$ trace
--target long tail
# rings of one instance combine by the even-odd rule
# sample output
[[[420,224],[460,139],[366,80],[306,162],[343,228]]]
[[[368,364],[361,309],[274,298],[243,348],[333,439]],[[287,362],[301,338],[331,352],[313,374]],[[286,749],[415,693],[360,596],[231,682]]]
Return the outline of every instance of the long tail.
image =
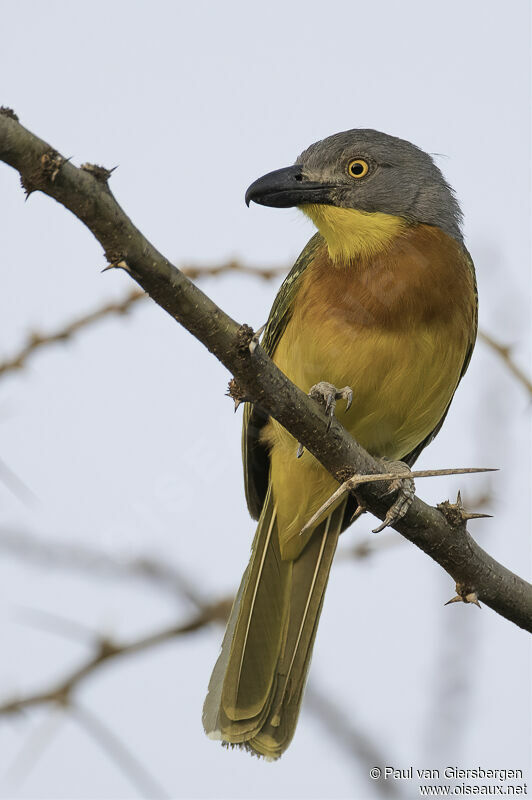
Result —
[[[203,712],[203,722],[206,733],[211,737],[244,747],[272,759],[280,758],[294,735],[326,586],[343,519],[345,502],[340,505],[315,530],[310,541],[296,561],[282,561],[280,554],[275,500],[269,489],[253,543],[251,557],[234,602],[219,657],[212,674]]]

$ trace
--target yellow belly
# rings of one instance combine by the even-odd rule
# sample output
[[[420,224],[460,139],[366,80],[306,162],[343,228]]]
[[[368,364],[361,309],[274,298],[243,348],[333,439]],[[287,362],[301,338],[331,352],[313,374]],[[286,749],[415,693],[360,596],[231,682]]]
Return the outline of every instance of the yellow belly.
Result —
[[[316,327],[308,318],[295,314],[286,329],[274,355],[275,363],[305,392],[320,381],[327,381],[339,388],[349,384],[353,391],[353,407],[345,414],[345,402],[339,401],[336,413],[339,420],[364,448],[374,455],[396,460],[405,457],[436,427],[451,400],[459,379],[467,347],[466,337],[462,328],[441,324],[398,331],[386,331],[377,327],[348,330],[344,319],[329,315]],[[296,459],[297,442],[274,420],[270,420],[264,435],[271,447],[271,478],[277,503],[281,535],[282,558],[296,558],[308,538],[298,536],[301,527],[337,487],[337,483],[307,451],[301,459]]]

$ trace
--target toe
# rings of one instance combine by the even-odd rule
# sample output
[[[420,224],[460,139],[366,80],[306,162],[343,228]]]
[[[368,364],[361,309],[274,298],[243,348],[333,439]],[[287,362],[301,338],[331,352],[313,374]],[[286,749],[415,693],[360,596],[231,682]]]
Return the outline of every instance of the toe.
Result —
[[[377,533],[389,526],[392,526],[405,516],[415,496],[415,484],[412,478],[403,478],[400,476],[406,472],[410,473],[410,469],[408,465],[400,461],[390,461],[383,459],[386,465],[386,469],[393,473],[397,473],[397,478],[391,482],[390,487],[386,493],[398,492],[396,499],[388,511],[382,523],[372,532]]]

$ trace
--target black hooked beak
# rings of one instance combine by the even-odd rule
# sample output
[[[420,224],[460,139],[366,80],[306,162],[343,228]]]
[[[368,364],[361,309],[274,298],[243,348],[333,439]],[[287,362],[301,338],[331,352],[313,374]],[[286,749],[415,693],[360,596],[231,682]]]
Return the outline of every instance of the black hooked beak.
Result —
[[[251,184],[247,190],[245,197],[246,206],[252,201],[261,205],[282,208],[318,203],[324,204],[331,203],[331,191],[334,187],[333,185],[309,181],[303,176],[301,165],[295,165],[268,173]]]

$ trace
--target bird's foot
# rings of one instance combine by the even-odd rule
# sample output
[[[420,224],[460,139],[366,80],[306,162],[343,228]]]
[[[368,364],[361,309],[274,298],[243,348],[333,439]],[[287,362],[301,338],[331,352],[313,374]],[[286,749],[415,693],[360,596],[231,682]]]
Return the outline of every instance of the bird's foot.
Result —
[[[323,406],[325,413],[328,418],[327,427],[327,431],[329,430],[336,406],[336,401],[342,399],[346,399],[346,407],[345,411],[348,411],[351,406],[353,398],[353,391],[348,385],[338,390],[333,384],[323,381],[311,386],[308,396]],[[301,457],[304,451],[303,445],[298,442],[297,458]]]
[[[336,407],[336,401],[339,399],[346,399],[346,407],[345,411],[348,411],[351,406],[353,398],[353,390],[348,385],[338,390],[333,384],[323,381],[321,381],[310,388],[308,395],[322,405],[323,405],[325,413],[328,417],[327,431],[329,429]]]
[[[378,533],[388,526],[392,526],[400,520],[407,512],[415,496],[415,484],[413,478],[400,476],[405,473],[410,473],[410,467],[402,461],[390,461],[386,459],[382,459],[385,465],[387,473],[396,473],[397,477],[390,483],[390,487],[386,494],[390,494],[394,492],[398,492],[396,499],[388,511],[383,522],[373,532]]]

